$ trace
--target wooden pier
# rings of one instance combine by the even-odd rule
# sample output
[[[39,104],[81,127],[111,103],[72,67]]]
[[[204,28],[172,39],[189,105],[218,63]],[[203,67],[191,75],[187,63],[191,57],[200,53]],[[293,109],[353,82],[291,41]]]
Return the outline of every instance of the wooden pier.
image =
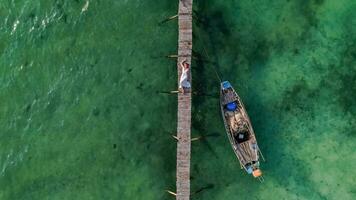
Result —
[[[178,138],[177,147],[177,151],[176,192],[176,200],[190,200],[190,168],[191,146],[191,92],[189,91],[184,94],[180,93],[178,95],[177,137]],[[191,64],[192,45],[192,8],[193,0],[179,0],[178,22],[179,26],[178,51],[178,60],[177,58],[178,66],[178,85],[181,74],[181,69],[178,64],[185,59],[187,63]],[[192,81],[191,77],[191,73],[189,71],[189,76],[190,82]]]

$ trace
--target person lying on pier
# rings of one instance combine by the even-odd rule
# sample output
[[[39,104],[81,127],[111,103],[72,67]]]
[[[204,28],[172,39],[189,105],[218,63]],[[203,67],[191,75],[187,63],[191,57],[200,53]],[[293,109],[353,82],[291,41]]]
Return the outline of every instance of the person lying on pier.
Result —
[[[190,89],[191,87],[191,85],[188,79],[188,74],[190,66],[189,65],[186,61],[186,59],[184,60],[180,63],[179,62],[179,66],[182,68],[182,72],[179,83],[179,91],[183,93],[183,94],[185,93],[185,89]]]

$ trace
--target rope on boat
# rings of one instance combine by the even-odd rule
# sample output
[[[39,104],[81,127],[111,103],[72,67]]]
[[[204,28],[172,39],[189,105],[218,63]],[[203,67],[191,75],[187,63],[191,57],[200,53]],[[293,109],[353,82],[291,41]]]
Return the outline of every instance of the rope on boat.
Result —
[[[214,71],[217,78],[218,78],[220,84],[222,81],[222,80],[217,71],[215,66],[212,67]],[[204,45],[203,43],[203,49],[205,53],[209,60],[210,60],[210,59],[209,55],[208,55]]]
[[[219,80],[219,83],[223,82],[222,81],[221,77],[220,77],[218,72],[215,66],[212,67],[218,80]],[[209,61],[210,60],[211,60],[209,55],[208,54],[204,45],[204,42],[202,41],[201,40],[202,44],[203,50]],[[198,32],[199,38],[198,36],[199,40],[201,35],[199,33]]]

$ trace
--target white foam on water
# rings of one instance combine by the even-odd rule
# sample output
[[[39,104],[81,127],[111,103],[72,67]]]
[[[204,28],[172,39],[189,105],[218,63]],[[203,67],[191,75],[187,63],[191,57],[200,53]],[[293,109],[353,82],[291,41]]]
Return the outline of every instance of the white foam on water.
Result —
[[[11,35],[13,35],[14,34],[20,22],[19,20],[16,20],[13,25],[13,30],[12,28]]]
[[[18,164],[22,162],[29,149],[29,145],[25,145],[20,149],[16,150],[12,149],[10,151],[6,156],[4,161],[2,161],[2,157],[0,155],[0,165],[1,167],[0,176],[4,176],[6,173],[7,169],[11,168],[9,167],[14,167],[18,165]]]
[[[86,12],[88,9],[89,5],[89,1],[86,1],[86,2],[82,8],[81,13]]]

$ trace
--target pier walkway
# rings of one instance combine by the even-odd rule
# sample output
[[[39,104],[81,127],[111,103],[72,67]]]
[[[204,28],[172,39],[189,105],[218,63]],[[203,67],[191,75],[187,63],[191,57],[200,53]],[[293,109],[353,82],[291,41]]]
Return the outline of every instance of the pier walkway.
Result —
[[[190,168],[191,146],[191,93],[190,91],[184,94],[180,93],[178,95],[177,137],[178,138],[177,147],[177,152],[176,191],[177,194],[176,197],[177,200],[189,200],[190,196]],[[181,75],[181,67],[180,69],[179,64],[182,60],[186,60],[191,65],[192,43],[192,8],[193,0],[179,0],[178,22],[179,26],[178,53],[177,65],[178,73],[178,85],[179,83],[179,79]],[[192,81],[191,77],[191,73],[189,71],[189,76],[190,82]]]

